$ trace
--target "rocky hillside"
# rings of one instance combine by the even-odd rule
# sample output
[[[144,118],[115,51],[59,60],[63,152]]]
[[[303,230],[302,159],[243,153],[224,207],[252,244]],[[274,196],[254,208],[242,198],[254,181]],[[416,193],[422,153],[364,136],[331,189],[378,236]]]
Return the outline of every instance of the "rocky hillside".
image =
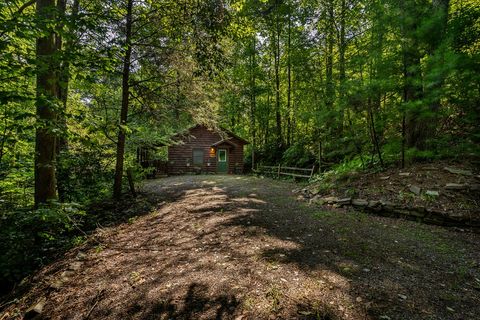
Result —
[[[473,227],[480,230],[480,176],[478,166],[471,164],[463,164],[443,162],[419,164],[403,169],[394,168],[379,172],[354,172],[349,174],[339,175],[328,173],[307,187],[294,190],[299,194],[297,199],[302,199],[316,205],[334,207],[348,207],[377,213],[383,215],[404,217],[440,225]]]

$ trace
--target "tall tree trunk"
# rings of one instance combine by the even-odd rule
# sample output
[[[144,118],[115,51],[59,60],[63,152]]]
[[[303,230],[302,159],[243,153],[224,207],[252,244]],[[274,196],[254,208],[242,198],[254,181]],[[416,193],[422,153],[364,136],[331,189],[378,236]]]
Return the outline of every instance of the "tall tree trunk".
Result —
[[[65,115],[67,100],[68,91],[68,87],[67,58],[66,60],[67,53],[64,47],[64,42],[61,33],[56,32],[55,37],[55,42],[56,52],[60,54],[61,58],[56,60],[56,69],[58,80],[58,86],[57,90],[58,94],[58,98],[62,105],[62,109],[58,115],[58,123],[61,128],[65,130],[66,128],[66,120]],[[60,32],[64,27],[64,22],[66,15],[66,0],[57,0],[57,11],[59,19],[62,21],[59,26]],[[60,151],[66,144],[66,139],[63,131],[58,137],[57,144],[57,156],[59,155]]]
[[[122,182],[124,163],[125,144],[126,136],[126,128],[129,104],[129,91],[130,87],[129,82],[132,46],[131,42],[132,26],[132,22],[133,0],[128,0],[127,4],[126,25],[126,35],[125,39],[126,47],[123,64],[122,83],[122,102],[120,115],[119,130],[117,144],[116,162],[114,183],[113,190],[113,196],[120,199],[122,190]]]
[[[250,70],[251,74],[251,82],[250,97],[251,101],[250,110],[250,120],[251,136],[252,140],[251,147],[252,149],[251,154],[252,170],[256,169],[255,168],[255,161],[256,139],[256,121],[255,117],[256,109],[256,35],[254,34],[252,42],[252,50]]]
[[[36,48],[37,65],[36,96],[36,108],[37,122],[35,152],[35,166],[34,170],[35,182],[35,189],[34,194],[35,206],[57,198],[56,187],[56,174],[55,170],[56,152],[56,137],[53,130],[56,125],[57,115],[54,105],[58,96],[57,87],[58,80],[55,73],[55,56],[56,50],[54,30],[50,30],[45,35],[37,39]],[[36,14],[44,27],[48,20],[54,20],[55,4],[55,0],[37,0],[36,5]]]
[[[288,26],[287,33],[288,31],[287,40],[287,110],[288,114],[287,119],[287,146],[291,145],[292,126],[292,122],[291,97],[291,87],[292,89],[291,80],[291,12],[290,14],[291,9],[289,3],[288,22]]]
[[[280,75],[279,71],[280,65],[280,25],[278,8],[276,8],[276,23],[275,30],[274,53],[275,90],[275,104],[276,126],[276,134],[277,152],[276,156],[279,157],[283,147],[282,127],[281,120],[280,87]]]
[[[62,107],[58,115],[58,123],[62,133],[57,137],[56,151],[58,178],[57,184],[58,188],[58,194],[60,201],[65,201],[66,197],[66,185],[68,184],[69,174],[69,169],[64,167],[62,163],[62,152],[66,152],[68,148],[67,132],[68,132],[66,116],[67,109],[70,73],[70,64],[71,54],[75,45],[76,39],[75,34],[76,30],[71,29],[69,31],[70,37],[63,41],[61,34],[56,34],[56,48],[58,52],[63,51],[61,55],[62,59],[59,60],[58,69],[59,73],[58,78],[58,97]],[[79,0],[74,0],[71,13],[70,24],[74,25],[76,22],[79,10]],[[66,19],[66,0],[58,0],[57,5],[57,9],[59,14],[62,19]]]
[[[414,147],[421,150],[425,148],[427,126],[426,119],[422,119],[423,107],[419,106],[412,107],[411,103],[422,98],[422,88],[418,84],[418,80],[419,74],[418,69],[420,62],[420,58],[415,49],[404,51],[403,67],[404,87],[404,103],[409,104],[410,105],[406,113],[406,147]]]
[[[70,73],[70,64],[71,54],[77,41],[75,32],[77,31],[73,29],[74,30],[69,30],[70,37],[65,42],[64,48],[62,48],[63,42],[62,37],[57,34],[57,50],[63,50],[61,64],[59,70],[59,100],[61,101],[63,109],[59,119],[59,123],[66,132],[67,127],[65,115],[67,109]],[[71,25],[77,22],[78,13],[79,13],[80,0],[74,0],[72,6],[71,18],[70,19]],[[66,12],[66,0],[58,0],[57,7],[60,14],[64,19]],[[68,142],[64,134],[59,138],[58,149],[59,151],[67,149],[68,146]]]
[[[419,84],[420,76],[419,70],[420,64],[420,54],[418,48],[418,40],[416,35],[418,19],[415,4],[408,2],[400,2],[400,9],[402,13],[402,37],[407,40],[402,42],[403,66],[403,84],[405,112],[405,147],[415,147],[419,149],[423,149],[425,140],[425,134],[427,125],[424,119],[421,118],[423,109],[422,105],[414,105],[412,104],[422,98],[422,88]]]
[[[340,84],[339,97],[339,111],[338,130],[340,135],[344,134],[343,133],[344,119],[344,111],[346,103],[345,100],[345,81],[346,77],[345,56],[346,47],[345,28],[346,2],[345,0],[341,0],[340,26],[339,43],[339,80]]]
[[[432,13],[434,21],[434,25],[435,29],[430,38],[431,41],[429,49],[429,53],[433,61],[429,63],[428,69],[434,75],[429,78],[430,83],[428,90],[431,97],[430,110],[433,116],[429,117],[425,134],[425,139],[433,138],[438,121],[437,115],[441,105],[441,92],[445,79],[444,63],[445,59],[445,47],[441,47],[445,40],[445,34],[447,33],[447,29],[449,5],[450,4],[449,0],[432,0]]]
[[[176,104],[174,108],[174,112],[176,121],[180,121],[180,111],[181,105],[180,107],[181,101],[181,92],[180,73],[178,69],[176,71],[176,84],[175,82],[176,90]]]
[[[334,93],[333,74],[333,57],[334,35],[334,13],[333,0],[328,1],[328,5],[327,29],[327,36],[326,43],[327,47],[326,60],[326,105],[328,112],[333,111]]]

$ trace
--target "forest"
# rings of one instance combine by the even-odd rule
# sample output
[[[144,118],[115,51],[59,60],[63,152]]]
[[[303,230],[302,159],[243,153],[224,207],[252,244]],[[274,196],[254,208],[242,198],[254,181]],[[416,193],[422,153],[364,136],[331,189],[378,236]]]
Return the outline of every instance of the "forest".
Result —
[[[260,164],[305,167],[316,165],[319,175],[328,170],[380,170],[390,167],[407,168],[414,163],[444,159],[480,159],[480,6],[477,0],[90,0],[2,0],[0,6],[0,282],[9,287],[52,259],[60,248],[68,248],[85,241],[85,235],[78,232],[79,226],[95,226],[96,216],[89,216],[88,208],[107,199],[123,199],[128,188],[125,172],[131,169],[137,182],[148,174],[136,162],[136,148],[169,144],[172,135],[198,123],[211,127],[224,127],[250,141],[245,154],[246,172]]]

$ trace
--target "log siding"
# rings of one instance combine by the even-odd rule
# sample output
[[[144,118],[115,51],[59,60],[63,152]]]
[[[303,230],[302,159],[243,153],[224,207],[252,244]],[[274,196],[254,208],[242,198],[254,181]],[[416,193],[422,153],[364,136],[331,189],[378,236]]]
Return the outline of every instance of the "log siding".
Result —
[[[200,125],[189,129],[189,131],[183,138],[179,139],[178,144],[174,145],[168,147],[168,170],[170,174],[199,173],[217,173],[218,149],[227,149],[228,173],[243,173],[244,160],[243,157],[243,146],[248,143],[244,140],[227,131],[220,133],[209,129]],[[193,150],[203,149],[203,165],[194,165],[193,160]],[[212,158],[211,148],[215,148],[215,154]]]

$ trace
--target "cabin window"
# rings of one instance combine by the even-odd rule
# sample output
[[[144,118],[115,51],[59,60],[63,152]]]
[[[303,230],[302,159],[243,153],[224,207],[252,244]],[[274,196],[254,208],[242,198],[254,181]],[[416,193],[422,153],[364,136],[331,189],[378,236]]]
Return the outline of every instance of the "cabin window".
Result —
[[[209,156],[212,158],[214,158],[216,155],[216,151],[214,147],[211,147],[209,152]]]
[[[218,152],[218,161],[221,162],[226,162],[226,150],[224,149],[220,149]]]
[[[204,159],[204,153],[203,149],[194,149],[193,152],[193,165],[203,165]]]

